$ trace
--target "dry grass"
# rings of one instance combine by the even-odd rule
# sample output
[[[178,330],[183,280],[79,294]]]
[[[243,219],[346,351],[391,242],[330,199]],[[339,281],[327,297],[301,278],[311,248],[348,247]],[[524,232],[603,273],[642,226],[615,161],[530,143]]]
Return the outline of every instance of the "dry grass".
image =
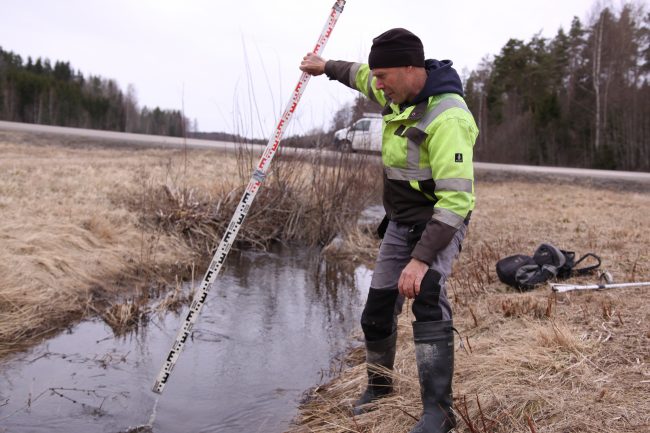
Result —
[[[244,146],[235,154],[206,150],[165,150],[93,145],[82,140],[29,134],[1,133],[0,138],[0,241],[0,356],[30,344],[84,317],[99,315],[117,334],[127,332],[145,321],[151,309],[177,308],[188,299],[188,294],[179,293],[179,282],[210,258],[234,212],[259,156]],[[301,160],[279,153],[237,239],[239,246],[263,249],[273,242],[296,242],[325,245],[338,233],[345,232],[361,210],[376,198],[377,184],[366,181],[378,166],[366,163],[365,158],[342,156],[332,161],[316,155],[313,160]],[[153,294],[163,298],[155,307],[151,302]]]
[[[259,192],[238,235],[239,243],[263,250],[274,242],[296,242],[309,245],[327,245],[339,233],[345,233],[356,228],[349,221],[355,221],[364,208],[377,199],[379,164],[369,164],[366,157],[341,154],[331,159],[317,152],[312,159],[298,158],[289,151],[275,161],[272,169]],[[150,224],[179,235],[186,239],[193,249],[211,253],[216,240],[226,229],[250,178],[253,167],[247,157],[239,154],[236,161],[240,175],[234,184],[220,192],[206,193],[205,189],[182,189],[156,185],[145,194],[152,199],[144,211]],[[126,199],[132,209],[140,208],[136,195]]]
[[[540,242],[549,242],[581,254],[592,251],[602,256],[604,266],[618,282],[650,279],[650,233],[647,228],[650,198],[647,194],[571,186],[518,183],[478,183],[477,192],[479,199],[467,239],[449,287],[463,346],[456,351],[455,402],[461,432],[646,432],[650,430],[650,292],[646,289],[617,289],[552,296],[546,286],[525,294],[509,291],[497,280],[493,265],[499,258],[516,253],[531,253]],[[79,143],[54,144],[49,138],[0,133],[0,356],[89,315],[99,315],[119,334],[135,326],[152,311],[150,296],[161,291],[157,308],[177,308],[192,295],[180,291],[180,281],[204,263],[241,192],[256,159],[247,154],[232,157],[213,151],[192,151],[186,161],[183,151],[95,147]],[[334,162],[279,160],[256,201],[259,213],[249,214],[242,239],[260,247],[276,240],[326,244],[342,231],[339,248],[326,248],[323,254],[349,262],[371,262],[378,245],[369,228],[342,230],[357,210],[378,198],[367,192],[377,189],[372,172],[360,170],[362,159]],[[397,393],[382,403],[378,410],[353,419],[347,408],[364,386],[365,376],[361,350],[352,351],[339,378],[316,389],[302,408],[295,431],[407,433],[420,413],[408,304],[401,320],[396,372]],[[268,221],[283,222],[278,231]],[[361,187],[354,194],[349,182]],[[574,281],[594,281],[587,276]]]
[[[498,281],[494,267],[498,258],[517,253],[531,254],[540,243],[549,242],[578,253],[594,252],[603,258],[603,266],[620,282],[650,280],[650,233],[647,226],[650,198],[647,194],[564,185],[561,196],[556,188],[542,184],[506,183],[478,183],[477,194],[479,199],[464,248],[449,285],[455,313],[455,325],[458,329],[454,385],[455,407],[461,433],[560,432],[650,432],[650,292],[647,288],[569,293],[554,297],[547,286],[525,293],[512,292]],[[352,362],[355,366],[344,370],[340,377],[310,392],[291,432],[358,432],[397,433],[410,431],[421,411],[410,322],[414,319],[407,305],[401,318],[395,376],[398,392],[378,405],[378,410],[353,418],[347,408],[365,386],[365,369],[362,350],[356,350]],[[571,279],[576,282],[594,282],[596,276]]]
[[[151,198],[144,193],[149,185],[173,183],[172,177],[180,177],[176,167],[184,167],[182,152],[169,150],[110,148],[50,145],[51,139],[14,134],[3,134],[0,139],[0,243],[0,355],[30,343],[90,313],[97,313],[119,327],[120,318],[145,301],[150,280],[158,275],[168,276],[187,266],[196,258],[193,251],[182,239],[141,223],[144,209]],[[197,151],[182,178],[192,187],[201,188],[215,187],[207,178],[217,173],[225,178],[234,175],[234,158]],[[122,198],[128,196],[141,201],[140,209],[132,209],[122,204]],[[206,177],[194,175],[197,166],[208,172]]]

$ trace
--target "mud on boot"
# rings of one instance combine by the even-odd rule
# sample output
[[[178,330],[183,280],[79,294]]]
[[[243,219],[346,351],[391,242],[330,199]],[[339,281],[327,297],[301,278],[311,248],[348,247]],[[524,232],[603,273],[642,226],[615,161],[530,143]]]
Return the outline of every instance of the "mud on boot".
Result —
[[[452,321],[423,322],[413,322],[413,331],[416,353],[416,358],[423,409],[422,415],[419,421],[413,428],[410,433],[450,433],[456,425],[455,419],[452,408],[452,384],[454,361],[454,343]]]
[[[393,369],[396,347],[397,332],[382,340],[372,341],[366,341],[366,359],[368,379],[368,383],[366,389],[359,399],[354,402],[352,410],[354,415],[359,415],[372,410],[372,403],[379,399],[392,393],[393,389],[392,377],[386,374],[381,368],[389,370]]]

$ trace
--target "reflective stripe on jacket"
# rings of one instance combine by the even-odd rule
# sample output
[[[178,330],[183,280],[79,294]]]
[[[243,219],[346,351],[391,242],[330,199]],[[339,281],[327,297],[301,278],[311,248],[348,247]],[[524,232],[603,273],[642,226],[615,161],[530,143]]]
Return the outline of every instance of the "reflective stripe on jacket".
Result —
[[[443,94],[429,97],[427,101],[407,108],[403,111],[395,104],[387,105],[383,115],[382,159],[389,194],[404,193],[416,200],[403,203],[402,197],[387,197],[389,218],[408,223],[418,223],[432,217],[458,229],[474,206],[473,146],[478,135],[478,128],[462,97],[455,94]],[[357,63],[352,65],[350,75],[352,87],[385,107],[387,101],[383,92],[375,88],[375,82],[368,65]],[[413,194],[395,182],[406,182],[411,189],[419,194]]]
[[[397,104],[389,104],[382,90],[376,88],[376,81],[367,64],[333,61],[329,61],[326,66],[327,75],[338,80],[383,106],[382,155],[384,170],[384,207],[391,220],[408,224],[418,224],[429,221],[438,226],[431,229],[427,239],[422,240],[426,245],[418,245],[413,256],[430,263],[438,250],[444,247],[455,231],[466,222],[474,206],[473,146],[478,135],[478,128],[462,97],[452,92],[429,96],[424,102],[401,109]]]

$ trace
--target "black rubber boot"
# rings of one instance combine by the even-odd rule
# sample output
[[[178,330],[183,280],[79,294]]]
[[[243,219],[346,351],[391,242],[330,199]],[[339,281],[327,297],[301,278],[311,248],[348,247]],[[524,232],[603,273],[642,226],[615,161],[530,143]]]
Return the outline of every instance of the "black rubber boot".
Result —
[[[366,341],[366,359],[368,379],[368,384],[366,389],[359,399],[353,404],[353,414],[359,415],[370,410],[372,402],[391,393],[393,389],[392,378],[382,373],[377,371],[377,365],[392,371],[395,357],[396,347],[397,332],[382,340],[372,341]]]
[[[413,322],[413,330],[423,410],[420,420],[411,431],[411,433],[446,433],[452,430],[456,425],[455,419],[452,409],[452,383],[454,360],[454,340],[451,320],[447,321],[425,322]]]

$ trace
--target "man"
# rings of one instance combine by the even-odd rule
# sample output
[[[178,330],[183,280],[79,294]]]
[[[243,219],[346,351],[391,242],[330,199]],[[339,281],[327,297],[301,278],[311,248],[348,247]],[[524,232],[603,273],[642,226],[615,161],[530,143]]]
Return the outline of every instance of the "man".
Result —
[[[397,315],[401,312],[404,297],[414,299],[412,309],[416,320],[412,323],[424,415],[411,432],[448,432],[456,426],[452,409],[453,339],[452,314],[444,283],[451,271],[453,260],[458,256],[474,204],[473,171],[473,147],[479,131],[464,101],[462,84],[450,61],[425,60],[423,46],[419,38],[408,30],[396,27],[374,38],[367,64],[326,60],[311,53],[305,56],[299,68],[312,75],[326,75],[360,92],[383,106],[382,157],[384,168],[384,184],[383,201],[387,216],[381,228],[384,233],[361,322],[366,342],[368,381],[367,389],[353,407],[354,414],[366,412],[371,403],[392,392],[392,378],[384,372],[393,368],[396,346]]]

